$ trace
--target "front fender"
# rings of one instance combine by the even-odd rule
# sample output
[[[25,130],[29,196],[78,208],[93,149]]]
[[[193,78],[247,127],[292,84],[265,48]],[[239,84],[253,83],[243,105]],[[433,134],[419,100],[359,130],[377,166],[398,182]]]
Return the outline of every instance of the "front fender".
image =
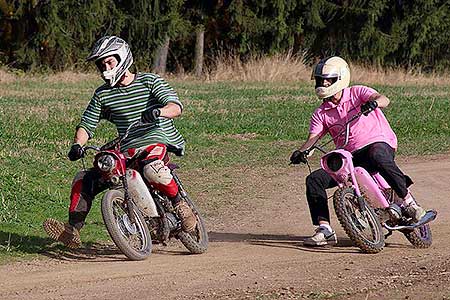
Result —
[[[130,196],[134,201],[139,208],[144,212],[144,214],[150,217],[158,217],[159,215],[157,211],[156,205],[153,198],[148,189],[141,175],[136,170],[132,169],[127,169],[126,174],[127,178],[128,190]]]

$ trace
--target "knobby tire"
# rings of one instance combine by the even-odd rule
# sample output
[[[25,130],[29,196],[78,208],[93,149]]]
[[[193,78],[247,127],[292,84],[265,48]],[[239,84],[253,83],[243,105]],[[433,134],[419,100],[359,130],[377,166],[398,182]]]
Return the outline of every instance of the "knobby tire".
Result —
[[[359,214],[361,211],[359,208],[358,202],[353,188],[340,188],[334,193],[333,200],[335,211],[338,219],[342,227],[354,244],[358,247],[365,253],[377,253],[381,251],[385,245],[385,241],[380,222],[378,216],[370,206],[365,201],[365,212],[367,217],[363,220],[369,223],[370,229],[375,236],[372,238],[367,238],[363,236],[360,229],[355,225],[355,217],[353,213],[356,210]],[[353,203],[351,212],[347,210],[346,204]],[[348,201],[346,197],[353,200]]]
[[[152,242],[149,230],[141,213],[135,208],[133,212],[136,221],[135,226],[137,226],[137,233],[131,236],[131,238],[137,239],[141,246],[137,249],[130,245],[130,241],[125,237],[124,228],[121,229],[121,220],[114,214],[114,208],[121,208],[122,212],[126,213],[122,204],[124,200],[124,193],[120,190],[110,190],[105,193],[101,203],[101,209],[104,222],[109,234],[116,245],[125,256],[131,260],[137,261],[146,259],[151,254],[152,248]]]
[[[197,223],[196,227],[193,232],[187,233],[189,232],[182,231],[178,234],[178,238],[187,249],[193,254],[201,254],[207,251],[208,247],[208,234],[205,225],[204,221],[199,211],[194,203],[187,194],[183,187],[182,188],[181,182],[177,175],[173,174],[176,179],[177,183],[179,184],[180,192],[182,191],[184,201],[190,206],[193,212],[197,219]]]

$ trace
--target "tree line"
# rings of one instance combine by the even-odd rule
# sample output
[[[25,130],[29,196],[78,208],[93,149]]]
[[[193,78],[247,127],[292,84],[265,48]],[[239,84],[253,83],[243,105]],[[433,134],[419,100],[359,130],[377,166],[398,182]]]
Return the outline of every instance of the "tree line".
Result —
[[[237,55],[243,60],[253,57],[287,52],[304,57],[306,62],[313,62],[318,58],[330,55],[340,55],[354,62],[384,67],[392,66],[424,70],[441,71],[450,67],[450,1],[444,0],[187,0],[0,0],[0,64],[24,70],[46,69],[57,70],[86,68],[85,58],[95,40],[105,35],[119,35],[129,42],[138,68],[160,71],[187,71],[201,74],[204,66],[212,65],[218,55]]]

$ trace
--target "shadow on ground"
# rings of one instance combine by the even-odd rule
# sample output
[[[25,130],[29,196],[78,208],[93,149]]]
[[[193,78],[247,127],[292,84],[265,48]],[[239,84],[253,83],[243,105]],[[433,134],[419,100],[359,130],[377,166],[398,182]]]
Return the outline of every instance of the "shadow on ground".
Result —
[[[45,238],[32,235],[24,235],[2,231],[0,231],[0,251],[7,255],[10,253],[38,254],[52,258],[66,260],[82,260],[97,259],[98,261],[99,256],[108,258],[108,260],[112,259],[116,259],[120,260],[119,255],[121,255],[120,251],[115,247],[116,246],[98,243],[85,243],[81,248],[72,250],[65,247],[60,243],[58,243],[49,238]]]
[[[302,251],[313,252],[340,253],[361,253],[353,244],[349,238],[340,238],[337,245],[322,247],[308,247],[303,245],[303,241],[308,236],[288,235],[258,234],[243,233],[209,232],[209,242],[239,242],[268,247],[285,248],[297,249]]]
[[[49,238],[31,235],[23,235],[2,231],[0,231],[0,252],[6,256],[11,255],[11,257],[15,256],[19,253],[40,255],[54,259],[66,261],[94,261],[98,262],[105,261],[129,261],[123,253],[112,243],[92,243],[94,242],[83,243],[79,249],[70,249],[66,247],[61,243],[55,241]],[[160,244],[154,244],[152,254],[169,255],[187,255],[191,253],[182,247],[167,247]],[[174,244],[182,245],[174,239]]]
[[[302,245],[304,240],[308,236],[286,235],[260,234],[244,233],[237,233],[215,232],[209,232],[209,242],[220,242],[245,243],[269,247],[288,248],[298,249],[299,250],[309,252],[344,253],[365,254],[353,244],[353,242],[347,237],[339,237],[337,245],[321,247],[311,247]],[[386,242],[385,248],[413,248],[408,243],[402,244]]]

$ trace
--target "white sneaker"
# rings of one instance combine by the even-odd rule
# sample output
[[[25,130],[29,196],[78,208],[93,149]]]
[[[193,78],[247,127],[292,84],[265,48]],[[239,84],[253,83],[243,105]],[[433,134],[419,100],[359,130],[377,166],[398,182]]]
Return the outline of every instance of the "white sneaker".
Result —
[[[334,231],[330,231],[330,230],[324,227],[319,226],[315,231],[315,234],[311,237],[306,238],[303,243],[306,246],[319,246],[332,245],[337,244],[337,237]]]

